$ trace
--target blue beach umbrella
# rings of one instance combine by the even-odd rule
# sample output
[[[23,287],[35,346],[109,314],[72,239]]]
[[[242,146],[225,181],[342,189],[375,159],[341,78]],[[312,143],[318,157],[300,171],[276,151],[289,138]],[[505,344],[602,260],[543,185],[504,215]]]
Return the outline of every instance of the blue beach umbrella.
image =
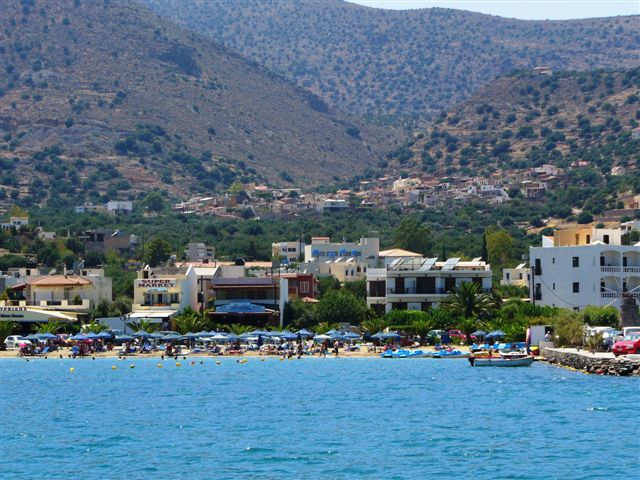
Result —
[[[306,338],[314,336],[314,333],[306,329],[302,329],[298,331],[297,334],[304,338]]]
[[[359,339],[360,337],[361,336],[353,332],[347,332],[342,336],[345,338],[349,340]]]
[[[77,341],[84,341],[89,339],[89,337],[85,335],[81,334],[77,334],[69,338],[72,340]]]
[[[134,340],[134,337],[127,335],[123,335],[119,336],[116,336],[115,339],[116,342],[129,342]]]
[[[50,333],[45,333],[41,334],[37,334],[37,335],[39,338],[44,340],[57,339],[57,336]]]
[[[146,338],[150,337],[150,333],[149,333],[145,331],[139,331],[134,333],[133,332],[133,337],[142,338]]]
[[[175,341],[180,341],[183,337],[179,335],[175,334],[169,334],[162,337],[161,340],[166,342]]]
[[[506,334],[502,331],[500,330],[496,330],[491,332],[485,337],[490,338],[498,338],[506,336],[504,335]]]
[[[109,339],[113,337],[113,334],[112,334],[108,332],[104,331],[99,333],[96,335],[96,338],[103,339]]]
[[[164,337],[165,336],[161,333],[157,332],[154,332],[150,334],[150,338],[155,339],[160,339]]]

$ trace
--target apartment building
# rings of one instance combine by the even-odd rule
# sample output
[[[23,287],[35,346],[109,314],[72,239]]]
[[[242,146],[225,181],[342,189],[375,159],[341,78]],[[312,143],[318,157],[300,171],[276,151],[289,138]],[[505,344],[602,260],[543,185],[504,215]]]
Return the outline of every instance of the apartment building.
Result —
[[[527,265],[523,263],[514,268],[503,268],[503,276],[501,281],[501,285],[510,286],[526,287],[528,288],[530,284],[530,277],[531,273],[530,269]]]
[[[483,291],[490,292],[492,285],[492,274],[490,265],[478,258],[471,261],[462,261],[458,258],[452,258],[439,263],[437,258],[406,257],[399,258],[382,268],[370,268],[367,273],[367,305],[381,315],[394,309],[407,310],[427,310],[431,308],[438,308],[448,295],[463,283],[468,282],[477,283]]]
[[[297,263],[304,254],[304,243],[300,241],[294,241],[290,242],[282,242],[272,243],[272,258],[281,260],[281,262],[286,264],[291,263]]]
[[[634,299],[636,303],[640,295],[640,244],[632,245],[622,245],[620,230],[582,228],[556,231],[553,238],[548,237],[544,238],[542,247],[530,247],[530,260],[532,267],[532,275],[531,301],[537,304],[580,310],[590,305],[601,306],[611,305],[621,309],[625,299]]]
[[[379,238],[374,237],[368,238],[361,238],[359,242],[331,242],[330,237],[312,237],[310,245],[306,245],[304,250],[305,254],[305,263],[310,263],[323,262],[327,260],[333,260],[341,258],[354,258],[369,265],[371,267],[375,267],[379,257],[380,245]]]
[[[203,243],[193,242],[187,245],[185,252],[185,256],[188,262],[209,262],[215,258],[215,248],[207,245]]]

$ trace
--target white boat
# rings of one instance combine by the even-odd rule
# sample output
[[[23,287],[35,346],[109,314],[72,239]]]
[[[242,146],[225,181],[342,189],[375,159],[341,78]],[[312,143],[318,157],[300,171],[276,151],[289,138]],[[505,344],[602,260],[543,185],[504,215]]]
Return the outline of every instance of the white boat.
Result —
[[[510,359],[508,358],[493,357],[491,358],[478,358],[470,357],[469,362],[471,366],[478,367],[518,367],[529,366],[534,362],[534,358],[530,356]]]

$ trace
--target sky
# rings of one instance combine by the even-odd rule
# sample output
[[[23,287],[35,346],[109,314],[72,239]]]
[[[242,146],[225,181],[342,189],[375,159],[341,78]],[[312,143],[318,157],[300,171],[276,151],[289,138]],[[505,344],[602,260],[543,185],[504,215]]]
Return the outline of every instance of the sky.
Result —
[[[347,0],[352,2],[372,7],[394,9],[426,8],[433,7],[449,8],[467,10],[506,17],[533,20],[541,20],[545,19],[558,20],[625,15],[640,15],[640,0]]]

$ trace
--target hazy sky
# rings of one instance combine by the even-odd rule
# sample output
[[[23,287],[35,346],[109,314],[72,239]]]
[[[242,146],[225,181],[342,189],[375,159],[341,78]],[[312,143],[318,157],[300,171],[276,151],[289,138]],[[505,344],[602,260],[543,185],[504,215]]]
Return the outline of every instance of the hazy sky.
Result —
[[[620,15],[640,15],[640,0],[348,0],[352,2],[373,7],[396,9],[439,7],[468,10],[507,17],[512,17],[524,19],[562,19],[600,17]]]

